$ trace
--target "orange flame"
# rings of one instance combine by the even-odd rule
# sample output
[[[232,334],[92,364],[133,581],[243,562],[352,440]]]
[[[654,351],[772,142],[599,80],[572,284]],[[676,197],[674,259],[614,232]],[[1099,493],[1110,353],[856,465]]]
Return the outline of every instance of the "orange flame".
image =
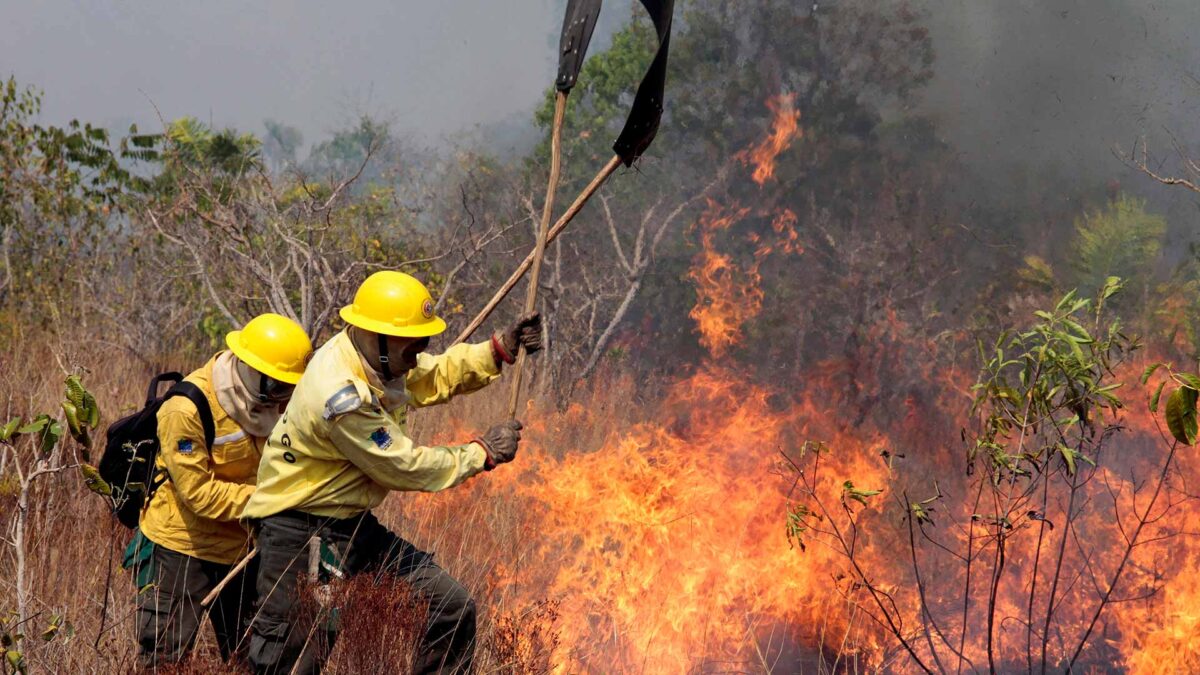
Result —
[[[909,627],[922,625],[905,536],[882,502],[910,486],[916,499],[925,499],[935,476],[944,492],[962,495],[970,483],[951,454],[971,388],[959,372],[921,372],[890,408],[849,396],[847,382],[866,393],[897,389],[888,379],[899,362],[919,362],[937,348],[911,339],[913,331],[886,307],[877,323],[863,329],[855,351],[820,363],[789,391],[753,382],[722,358],[763,306],[762,266],[770,255],[803,253],[795,212],[710,201],[695,225],[700,247],[689,275],[698,295],[691,315],[711,356],[692,373],[668,384],[661,403],[632,406],[645,390],[629,380],[600,384],[565,411],[535,415],[518,463],[435,502],[458,517],[476,504],[517,504],[518,522],[473,531],[475,568],[485,569],[496,594],[523,608],[546,598],[559,602],[560,651],[553,656],[561,673],[796,671],[817,653],[852,670],[912,672],[914,668],[864,609],[871,608],[843,554],[812,542],[803,554],[791,548],[783,528],[792,482],[779,469],[780,453],[794,453],[807,438],[824,441],[835,451],[826,457],[817,491],[836,505],[845,479],[865,489],[889,489],[860,510],[857,558]],[[1150,545],[1134,552],[1131,580],[1120,585],[1122,599],[1157,583],[1159,593],[1113,605],[1092,641],[1103,644],[1099,657],[1138,673],[1200,672],[1200,549],[1193,544],[1181,552]],[[1125,469],[1137,462],[1162,461],[1157,453],[1123,452],[1120,465],[1086,486],[1087,503],[1065,561],[1072,573],[1059,590],[1056,623],[1064,634],[1079,635],[1095,606],[1070,596],[1100,587],[1116,564],[1126,527],[1113,522],[1113,501],[1126,512],[1146,499]],[[963,568],[927,550],[929,604],[948,632],[985,623],[980,604],[962,617]],[[1025,667],[1025,639],[1019,629],[1027,610],[1019,581],[998,596],[998,663]],[[776,120],[769,137],[748,151],[759,186],[774,175],[774,160],[798,134],[791,95],[769,101]],[[990,535],[964,501],[958,512],[938,501],[935,518],[952,547],[974,536],[976,556]],[[1005,573],[1015,580],[1029,578],[1034,556],[1028,538],[1013,538]],[[1131,448],[1149,447],[1157,431],[1148,411],[1127,410]],[[985,634],[975,628],[961,650],[977,669],[987,666]],[[987,597],[987,570],[971,577],[972,598]],[[1049,504],[1044,519],[1062,525],[1064,505]],[[893,458],[913,474],[907,487],[892,470]],[[1190,507],[1181,522],[1200,522],[1200,508]],[[743,223],[760,231],[734,237]],[[1195,466],[1182,480],[1200,484]],[[915,648],[928,663],[928,648],[918,640]],[[431,509],[429,498],[413,497],[419,507]],[[1056,654],[1068,647],[1055,635]]]
[[[753,165],[754,169],[751,176],[754,182],[761,186],[774,177],[777,157],[792,144],[795,139],[802,134],[799,126],[800,112],[795,106],[795,93],[776,95],[767,101],[767,105],[772,114],[772,126],[770,134],[746,153],[747,162]]]
[[[701,342],[712,354],[719,356],[740,339],[741,325],[760,311],[764,295],[759,285],[760,277],[756,266],[743,271],[726,255],[717,250],[715,235],[745,217],[750,211],[745,208],[728,209],[710,200],[707,210],[703,213],[697,226],[700,231],[702,250],[688,276],[696,285],[697,301],[689,316],[694,319],[701,334]]]

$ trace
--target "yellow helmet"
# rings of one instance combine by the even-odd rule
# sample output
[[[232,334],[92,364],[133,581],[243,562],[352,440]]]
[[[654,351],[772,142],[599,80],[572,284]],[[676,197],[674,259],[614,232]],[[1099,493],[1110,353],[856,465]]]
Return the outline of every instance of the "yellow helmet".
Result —
[[[266,313],[253,318],[240,330],[231,331],[226,337],[226,343],[236,356],[255,370],[281,382],[295,384],[299,381],[312,351],[311,341],[303,329],[295,322],[278,314]]]
[[[341,308],[340,315],[347,323],[378,334],[403,337],[429,337],[442,333],[446,328],[446,323],[434,314],[434,302],[427,288],[417,279],[407,274],[394,271],[380,271],[369,276],[357,290],[352,304]]]

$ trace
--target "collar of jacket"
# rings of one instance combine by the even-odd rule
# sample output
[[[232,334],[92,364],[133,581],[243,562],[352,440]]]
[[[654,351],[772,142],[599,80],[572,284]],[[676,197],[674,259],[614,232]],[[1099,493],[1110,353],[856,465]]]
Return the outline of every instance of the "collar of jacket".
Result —
[[[410,398],[404,377],[398,377],[394,380],[395,384],[391,386],[383,382],[378,373],[368,365],[366,361],[356,348],[347,331],[343,330],[334,339],[338,341],[339,355],[344,364],[351,370],[351,374],[365,382],[374,396],[389,413],[408,404]]]

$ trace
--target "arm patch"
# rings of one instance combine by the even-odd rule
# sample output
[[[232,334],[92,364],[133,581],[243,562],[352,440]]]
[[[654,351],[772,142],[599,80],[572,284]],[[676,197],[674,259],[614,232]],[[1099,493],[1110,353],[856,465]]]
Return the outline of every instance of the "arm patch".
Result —
[[[323,415],[324,420],[332,420],[342,415],[355,411],[362,406],[362,400],[354,384],[349,384],[333,394],[325,403]]]

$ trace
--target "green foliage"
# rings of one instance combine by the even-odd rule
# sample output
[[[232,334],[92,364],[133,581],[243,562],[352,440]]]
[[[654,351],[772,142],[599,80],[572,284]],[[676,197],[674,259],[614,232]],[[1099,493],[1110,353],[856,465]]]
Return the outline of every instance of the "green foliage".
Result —
[[[100,415],[97,403],[93,395],[83,387],[81,380],[78,376],[73,375],[66,378],[66,399],[61,403],[72,437],[82,446],[86,448],[91,446],[90,432],[99,425]]]
[[[590,168],[592,172],[612,155],[611,145],[622,127],[637,86],[650,62],[657,46],[657,37],[648,21],[643,19],[632,22],[613,35],[611,46],[588,59],[581,70],[577,85],[572,91],[563,124],[563,160],[567,175],[585,176]],[[538,126],[549,131],[555,108],[556,90],[551,86],[545,93],[542,103],[535,112],[534,119]],[[549,139],[548,134],[532,156],[543,165],[548,165]],[[573,171],[566,167],[580,163]]]
[[[842,485],[842,503],[847,505],[847,500],[853,500],[865,506],[868,498],[881,494],[882,490],[865,490],[857,488],[851,480],[845,480]]]
[[[336,180],[342,180],[354,174],[366,161],[369,155],[373,154],[390,141],[391,137],[389,126],[364,114],[353,127],[335,132],[332,138],[316,144],[305,162],[305,168],[312,173],[325,177],[331,176]]]
[[[73,119],[64,127],[34,123],[41,107],[41,95],[35,89],[20,87],[12,77],[0,82],[0,340],[33,324],[45,321],[63,306],[74,303],[76,262],[91,259],[108,243],[106,229],[109,213],[122,211],[126,195],[140,184],[119,152],[112,150],[107,131]]]
[[[13,673],[22,675],[28,671],[28,664],[22,649],[22,643],[28,638],[22,630],[23,625],[28,625],[28,621],[23,624],[16,614],[10,614],[0,619],[0,654],[3,658],[0,662],[0,673]],[[75,627],[60,614],[52,614],[44,629],[39,636],[43,642],[50,642],[61,636],[65,640],[71,640],[75,634]]]
[[[214,130],[192,117],[183,117],[167,125],[166,138],[170,145],[162,157],[172,167],[224,172],[230,176],[238,176],[259,166],[261,142],[250,133],[239,133],[232,129]]]
[[[263,142],[263,156],[277,165],[286,166],[295,165],[297,158],[297,153],[303,142],[303,136],[299,130],[289,125],[273,120],[265,120],[264,125],[266,132]]]
[[[96,467],[85,463],[81,463],[80,468],[80,473],[86,487],[94,493],[107,497],[112,495],[112,487],[104,481]]]
[[[1121,289],[1120,279],[1107,278],[1096,300],[1080,299],[1073,290],[1064,296],[1051,311],[1035,311],[1037,322],[1029,329],[1018,333],[1003,332],[987,350],[980,344],[980,352],[985,364],[975,391],[972,412],[981,415],[981,433],[975,438],[967,458],[972,462],[983,459],[995,483],[1021,476],[1044,475],[1052,458],[1059,457],[1069,476],[1076,473],[1076,460],[1090,461],[1082,449],[1089,441],[1100,418],[1113,415],[1124,405],[1115,392],[1122,385],[1111,381],[1113,365],[1138,348],[1139,343],[1123,334],[1120,322],[1104,317],[1104,303]]]
[[[1039,290],[1050,291],[1055,288],[1055,276],[1051,265],[1042,257],[1030,254],[1024,257],[1024,266],[1018,269],[1017,273],[1019,278],[1027,284]]]
[[[1145,386],[1155,374],[1161,370],[1167,372],[1167,377],[1160,381],[1150,396],[1148,405],[1151,412],[1156,414],[1165,386],[1170,383],[1177,386],[1168,397],[1164,412],[1164,417],[1170,432],[1176,441],[1185,445],[1195,445],[1198,439],[1197,403],[1200,398],[1200,376],[1192,373],[1176,372],[1167,363],[1155,362],[1145,367],[1140,381]]]
[[[790,504],[786,510],[786,535],[790,546],[796,546],[803,552],[807,549],[804,538],[811,529],[810,520],[818,517],[804,504]]]
[[[1089,289],[1098,288],[1107,276],[1124,277],[1137,291],[1145,287],[1154,264],[1161,251],[1162,241],[1166,231],[1166,221],[1162,216],[1147,213],[1144,200],[1122,193],[1103,208],[1092,210],[1076,221],[1074,239],[1072,243],[1072,264],[1078,286]]]
[[[158,162],[158,173],[143,186],[150,199],[177,198],[181,180],[186,176],[203,175],[211,180],[207,190],[190,195],[200,210],[210,211],[218,205],[228,203],[234,197],[237,181],[247,174],[262,169],[261,143],[254,135],[230,129],[216,130],[191,117],[183,117],[168,124],[163,135],[135,135],[127,139],[141,157]]]
[[[1186,445],[1194,445],[1197,439],[1197,414],[1196,410],[1197,398],[1197,390],[1189,386],[1177,388],[1168,398],[1165,413],[1166,421],[1169,429],[1176,440]]]

